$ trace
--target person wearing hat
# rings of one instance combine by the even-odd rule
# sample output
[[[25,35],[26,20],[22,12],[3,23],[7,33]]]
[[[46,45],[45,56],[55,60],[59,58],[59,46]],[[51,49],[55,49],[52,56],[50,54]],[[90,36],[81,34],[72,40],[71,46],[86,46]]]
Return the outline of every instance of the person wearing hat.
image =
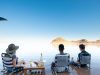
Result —
[[[16,52],[19,47],[20,46],[16,46],[15,44],[9,44],[7,50],[6,48],[6,53],[8,56],[9,57],[13,59],[9,61],[13,63],[9,64],[6,65],[11,66],[13,67],[7,67],[8,71],[12,72],[10,71],[18,72],[23,70],[23,67],[21,66],[17,66],[18,62],[18,59],[16,55]]]

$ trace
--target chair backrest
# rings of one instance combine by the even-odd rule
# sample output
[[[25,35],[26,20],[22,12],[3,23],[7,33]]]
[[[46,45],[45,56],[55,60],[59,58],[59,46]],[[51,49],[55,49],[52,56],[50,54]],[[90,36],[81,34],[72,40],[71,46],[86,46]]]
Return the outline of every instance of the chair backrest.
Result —
[[[69,62],[70,58],[69,54],[64,54],[66,55],[56,55],[55,59],[55,63],[57,67],[64,67],[69,65]]]
[[[81,54],[80,57],[80,64],[90,64],[91,60],[91,55],[89,54]]]
[[[1,55],[3,64],[3,67],[13,67],[12,58],[13,57],[11,57],[7,54],[6,53],[2,53]]]

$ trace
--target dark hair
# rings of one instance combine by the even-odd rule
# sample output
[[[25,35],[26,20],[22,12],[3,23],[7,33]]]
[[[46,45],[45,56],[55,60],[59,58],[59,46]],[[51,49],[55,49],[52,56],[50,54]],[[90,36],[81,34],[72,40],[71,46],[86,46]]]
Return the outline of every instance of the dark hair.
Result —
[[[79,47],[81,49],[85,49],[85,45],[84,44],[80,44]]]
[[[63,44],[59,44],[59,51],[63,52],[64,48],[64,45]]]

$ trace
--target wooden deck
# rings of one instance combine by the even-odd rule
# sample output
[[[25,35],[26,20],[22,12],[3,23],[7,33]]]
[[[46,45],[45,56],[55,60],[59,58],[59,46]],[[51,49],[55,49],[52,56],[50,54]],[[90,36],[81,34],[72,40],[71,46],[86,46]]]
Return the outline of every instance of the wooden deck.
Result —
[[[44,75],[98,75],[98,73],[96,74],[96,70],[89,68],[91,69],[85,68],[80,68],[74,67],[70,67],[70,68],[69,72],[62,73],[52,74],[51,70],[45,69],[45,74]],[[25,74],[28,75],[42,75],[44,74]],[[8,74],[4,74],[0,73],[0,75],[10,75]],[[91,70],[95,72],[95,73],[91,72]],[[23,74],[25,73],[21,74],[21,75],[25,75]],[[17,74],[13,74],[11,75],[15,75]]]

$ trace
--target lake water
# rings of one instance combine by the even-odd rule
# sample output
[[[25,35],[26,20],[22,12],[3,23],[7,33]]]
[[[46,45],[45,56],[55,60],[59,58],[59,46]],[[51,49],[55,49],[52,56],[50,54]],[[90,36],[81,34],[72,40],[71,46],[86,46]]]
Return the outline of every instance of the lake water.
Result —
[[[33,61],[38,61],[40,59],[40,55],[41,53],[43,54],[43,58],[45,62],[46,72],[47,73],[49,73],[46,75],[51,75],[50,66],[51,62],[54,60],[54,56],[58,53],[59,53],[58,48],[53,46],[52,44],[48,43],[44,44],[38,43],[33,44],[35,43],[31,43],[27,42],[28,43],[23,42],[23,44],[21,41],[20,43],[16,43],[14,44],[19,45],[19,49],[17,51],[17,53],[16,53],[19,59],[20,61],[20,59],[24,59],[26,61],[35,60]],[[100,47],[98,46],[93,45],[90,45],[86,46],[86,52],[87,50],[90,54],[91,52],[91,72],[87,75],[99,75],[100,73],[100,64],[99,66],[100,62]],[[66,46],[64,51],[65,53],[69,53],[70,55],[70,57],[74,57],[75,62],[77,58],[77,56],[80,51],[78,47],[79,46],[73,45],[69,45],[67,46]],[[7,43],[0,43],[0,55],[3,51],[4,53],[6,49],[9,43],[9,42]],[[0,57],[0,69],[2,69],[2,60]],[[77,72],[76,75],[78,75]],[[71,73],[70,75],[72,75]],[[73,75],[75,75],[74,73]]]

